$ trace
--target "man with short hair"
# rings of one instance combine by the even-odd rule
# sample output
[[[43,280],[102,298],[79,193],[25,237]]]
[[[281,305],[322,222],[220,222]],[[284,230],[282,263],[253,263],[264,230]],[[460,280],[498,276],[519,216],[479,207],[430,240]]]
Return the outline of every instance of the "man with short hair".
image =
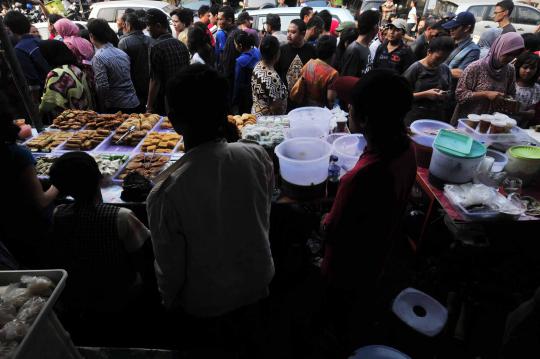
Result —
[[[287,38],[288,43],[280,47],[280,55],[279,60],[275,67],[278,73],[288,88],[289,93],[300,76],[302,67],[310,60],[316,58],[316,49],[311,45],[306,43],[305,39],[306,29],[306,24],[300,19],[295,19],[290,22],[288,29]]]
[[[210,31],[214,39],[214,46],[215,44],[215,40],[216,34],[219,28],[218,27],[218,19],[219,7],[216,3],[210,7],[210,12],[208,28]]]
[[[234,25],[235,20],[234,11],[230,6],[223,6],[219,9],[218,16],[218,25],[219,29],[216,34],[216,45],[215,49],[216,61],[216,65],[219,70],[222,65],[222,55],[224,51],[227,40],[231,34],[236,28],[235,23]]]
[[[480,48],[473,42],[472,37],[476,20],[474,15],[469,12],[461,12],[451,20],[443,24],[443,28],[448,31],[456,43],[456,47],[445,62],[450,68],[452,73],[452,77],[457,81],[466,67],[471,63],[479,59],[480,53]]]
[[[25,15],[18,11],[11,10],[7,12],[4,18],[5,25],[9,28],[17,42],[15,46],[15,53],[34,99],[38,103],[40,102],[41,92],[45,84],[45,80],[47,75],[50,70],[50,66],[41,53],[39,47],[40,40],[29,33],[31,25],[29,21]]]
[[[282,32],[281,29],[281,23],[280,16],[276,14],[268,14],[266,18],[265,28],[267,33],[277,38],[280,43],[280,45],[283,45],[287,43],[287,35]]]
[[[324,22],[318,15],[314,15],[307,24],[306,28],[306,32],[305,39],[307,43],[316,46],[317,41],[324,31]]]
[[[433,17],[429,17],[425,22],[425,31],[418,37],[414,43],[410,46],[416,60],[418,61],[424,58],[427,54],[429,43],[432,39],[437,37],[441,34],[445,32],[442,26],[444,22]]]
[[[170,34],[169,26],[169,22],[166,15],[160,10],[156,9],[149,9],[147,12],[147,24],[149,33],[156,41],[150,48],[149,56],[150,64],[150,81],[148,94],[147,111],[160,114],[166,114],[169,108],[165,102],[165,91],[169,80],[184,67],[188,66],[190,61],[190,56],[187,47],[181,42]]]
[[[376,69],[391,69],[402,75],[414,61],[412,50],[403,42],[403,37],[407,31],[407,25],[405,19],[395,19],[387,26],[386,41],[377,49],[373,63],[373,67]]]
[[[199,19],[200,22],[207,26],[207,32],[211,40],[211,45],[215,47],[215,39],[212,32],[211,32],[210,28],[212,24],[211,23],[212,14],[210,9],[212,9],[207,5],[202,5],[197,12]]]
[[[378,11],[371,10],[367,10],[358,16],[358,27],[359,35],[357,39],[348,46],[343,56],[340,76],[349,76],[360,77],[370,70],[369,65],[371,62],[371,56],[369,48],[369,45],[378,32],[378,28],[380,16]]]
[[[300,12],[300,19],[306,24],[307,24],[314,14],[313,8],[309,6],[303,6]]]
[[[257,31],[252,28],[253,17],[249,15],[248,11],[243,11],[238,15],[236,23],[239,29],[246,32],[253,37],[255,43],[255,47],[259,47],[259,36]]]
[[[149,62],[149,49],[154,42],[152,38],[144,34],[143,31],[147,25],[141,20],[137,14],[133,13],[129,13],[125,15],[125,29],[123,37],[119,40],[118,48],[127,53],[130,59],[131,65],[131,77],[140,103],[144,105],[147,103],[150,77]]]
[[[227,125],[228,104],[226,100],[227,82],[215,70],[197,63],[184,69],[172,79],[166,97],[171,106],[169,117],[174,129],[184,136],[186,154],[156,180],[156,184],[147,199],[147,210],[154,251],[157,284],[166,309],[180,309],[194,318],[206,317],[204,325],[236,325],[249,332],[231,333],[243,341],[255,328],[246,328],[237,321],[246,320],[247,308],[256,309],[258,301],[268,296],[268,286],[274,274],[274,269],[269,240],[270,209],[274,183],[272,161],[262,146],[245,142],[227,143],[223,132]],[[204,94],[211,83],[214,96],[210,107]],[[248,358],[258,357],[254,352]],[[242,221],[236,220],[241,213]],[[212,329],[224,331],[223,327]]]
[[[323,31],[321,35],[331,35],[336,36],[332,34],[331,33],[331,28],[333,24],[333,20],[332,16],[329,11],[325,9],[325,10],[320,11],[317,15],[323,20],[324,24],[324,26]]]
[[[500,29],[502,27],[502,34],[510,32],[516,32],[516,30],[513,26],[510,21],[510,17],[514,8],[513,0],[503,0],[496,4],[493,17],[494,21],[498,23]]]

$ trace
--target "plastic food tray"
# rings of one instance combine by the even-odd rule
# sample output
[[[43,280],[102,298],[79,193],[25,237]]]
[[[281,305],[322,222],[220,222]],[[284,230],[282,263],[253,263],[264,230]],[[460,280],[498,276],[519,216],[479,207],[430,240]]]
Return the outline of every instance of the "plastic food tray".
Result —
[[[114,136],[115,132],[114,132],[91,152],[98,153],[106,153],[115,154],[113,153],[122,154],[131,154],[140,144],[146,137],[146,134],[141,140],[141,141],[134,146],[118,145],[114,144],[112,137]]]
[[[118,178],[119,175],[123,173],[127,165],[132,161],[135,156],[143,153],[133,153],[128,160],[129,161],[126,161],[112,178],[112,182],[118,184],[119,184],[123,183],[123,179]],[[155,154],[155,156],[162,156],[167,157],[170,161],[172,157],[171,154]],[[157,172],[156,176],[160,174],[167,166],[165,165],[169,162],[166,162],[162,167],[158,173]],[[146,156],[150,156],[153,154],[145,153],[143,154]],[[153,180],[153,177],[147,179]]]
[[[24,146],[33,154],[49,154],[54,152],[58,150],[58,148],[64,145],[66,141],[63,142],[52,150],[46,152],[42,151],[33,150],[26,146],[27,143],[32,140],[40,136],[41,133],[48,132],[61,132],[61,130],[55,129],[47,129],[49,128],[45,129],[40,133],[36,135],[31,137],[25,141],[23,143],[23,147]],[[72,134],[75,134],[78,130],[76,131],[73,130],[64,132],[72,132]]]
[[[50,270],[31,270],[9,271],[0,271],[0,286],[4,286],[18,282],[23,275],[38,276],[45,276],[52,280],[56,286],[51,295],[47,300],[44,306],[29,329],[26,335],[16,349],[12,357],[15,358],[51,358],[60,355],[60,357],[78,357],[78,353],[68,353],[73,355],[67,356],[65,352],[61,354],[56,349],[50,347],[50,342],[44,340],[43,336],[50,335],[49,327],[51,322],[50,317],[56,318],[52,309],[65,286],[67,275],[67,271],[60,269],[52,269]],[[73,343],[70,343],[74,351]]]
[[[108,153],[102,152],[104,153],[92,152],[94,153],[90,153],[93,157],[96,156],[108,155],[113,156],[124,155],[128,157],[126,161],[123,162],[115,172],[110,176],[104,176],[106,180],[107,179],[111,180],[116,176],[117,176],[126,164],[127,163],[131,160],[132,156],[131,154],[115,153]]]
[[[481,133],[471,127],[465,123],[463,119],[459,119],[457,128],[463,130],[470,135],[475,139],[486,144],[499,143],[515,143],[517,144],[525,142],[529,143],[530,142],[536,143],[536,141],[529,136],[528,136],[526,132],[520,128],[516,126],[512,127],[510,133],[500,134],[489,134]]]
[[[37,161],[38,158],[44,157],[53,158],[57,158],[61,156],[61,153],[33,153],[33,156],[36,161]],[[40,179],[47,179],[50,177],[47,175],[39,175],[38,173],[37,177]]]
[[[153,130],[149,132],[148,133],[143,140],[139,143],[135,149],[134,148],[133,154],[136,154],[143,153],[141,150],[145,139],[149,136],[151,132],[164,133],[170,133],[175,131],[155,131]],[[156,152],[156,155],[160,154],[163,155],[170,155],[174,153],[178,153],[178,149],[181,143],[183,143],[183,136],[181,136],[181,138],[177,143],[173,149],[169,152],[164,153],[160,153]],[[144,152],[148,154],[152,154],[152,152]]]
[[[67,141],[66,141],[56,148],[53,152],[59,152],[63,153],[73,151],[81,151],[89,153],[94,151],[95,150],[101,145],[109,140],[114,134],[114,132],[113,132],[108,136],[94,148],[89,150],[81,150],[66,148]]]
[[[515,220],[519,218],[519,216],[515,217],[511,215],[502,213],[494,210],[476,211],[470,211],[468,210],[460,204],[456,202],[454,202],[452,198],[446,195],[446,197],[449,201],[462,215],[466,219],[472,221],[488,221],[505,219],[508,220]],[[497,191],[497,196],[504,196],[502,195]]]

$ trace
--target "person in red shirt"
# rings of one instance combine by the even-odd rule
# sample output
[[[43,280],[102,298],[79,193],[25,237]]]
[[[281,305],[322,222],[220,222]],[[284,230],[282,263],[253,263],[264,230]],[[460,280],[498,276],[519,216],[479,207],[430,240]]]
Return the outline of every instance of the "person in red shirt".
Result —
[[[368,323],[373,304],[377,302],[374,293],[391,247],[402,236],[401,225],[409,195],[416,176],[416,161],[404,123],[405,116],[410,109],[413,99],[412,91],[406,80],[391,70],[382,69],[371,71],[358,81],[352,92],[350,110],[350,129],[352,133],[362,132],[367,142],[367,146],[354,168],[342,177],[336,197],[330,212],[323,218],[322,225],[326,238],[322,272],[328,284],[328,310],[338,338],[345,340],[344,345],[351,350],[358,344],[359,328]],[[392,98],[392,106],[388,106],[387,98]]]
[[[215,39],[211,30],[211,28],[215,25],[210,21],[213,17],[211,10],[211,8],[207,5],[202,5],[199,9],[197,13],[200,22],[202,22],[207,28],[207,32],[210,37],[212,47],[216,46],[215,45]]]

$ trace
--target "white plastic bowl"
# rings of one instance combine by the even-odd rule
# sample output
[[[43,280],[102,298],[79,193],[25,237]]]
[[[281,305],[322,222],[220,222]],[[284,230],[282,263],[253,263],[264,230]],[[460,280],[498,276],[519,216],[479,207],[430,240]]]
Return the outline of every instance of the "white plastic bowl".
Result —
[[[359,158],[363,152],[365,147],[367,143],[363,135],[359,134],[350,134],[341,137],[335,140],[333,144],[333,152],[338,158],[338,164],[347,171],[350,171],[357,163]]]
[[[430,134],[424,131],[432,130],[436,131],[442,129],[455,129],[452,125],[441,121],[424,119],[422,120],[417,120],[410,124],[410,128],[413,133],[420,136],[425,136],[435,138],[437,134]]]
[[[316,126],[320,128],[326,134],[330,133],[331,126],[331,122],[333,115],[331,111],[325,108],[317,107],[303,107],[295,109],[289,112],[287,117],[288,117],[291,129],[299,127]]]
[[[362,347],[356,350],[354,354],[348,359],[411,359],[410,357],[399,351],[393,348],[387,346],[381,345],[370,345],[368,346]]]
[[[326,141],[330,144],[333,145],[334,141],[337,139],[346,135],[348,135],[348,133],[342,132],[338,133],[332,133],[325,137]]]
[[[316,138],[323,139],[327,135],[320,127],[314,126],[302,126],[304,127],[289,128],[284,131],[284,137],[287,139],[302,137]]]
[[[508,158],[504,153],[490,149],[488,149],[486,155],[487,156],[494,158],[495,161],[492,167],[491,171],[494,172],[501,172],[504,168],[508,162]]]
[[[332,146],[322,139],[299,137],[286,140],[280,144],[275,149],[275,153],[279,160],[281,178],[294,185],[304,186],[308,186],[320,184],[327,179],[330,156],[332,152]]]

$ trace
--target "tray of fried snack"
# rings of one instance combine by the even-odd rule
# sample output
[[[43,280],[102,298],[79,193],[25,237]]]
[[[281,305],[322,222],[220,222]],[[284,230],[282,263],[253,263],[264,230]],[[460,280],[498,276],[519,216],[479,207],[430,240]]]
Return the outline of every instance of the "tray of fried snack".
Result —
[[[164,168],[168,161],[172,158],[168,155],[153,153],[149,153],[145,154],[141,153],[133,156],[123,167],[113,179],[114,182],[122,182],[127,175],[135,171],[150,180],[157,176]]]
[[[104,129],[100,129],[96,130],[82,130],[76,133],[62,145],[57,149],[60,151],[90,151],[94,149],[99,145],[112,134],[112,131]]]
[[[162,119],[158,124],[157,128],[155,129],[158,131],[174,131],[174,129],[171,122],[169,118],[165,116]]]
[[[98,129],[102,129],[113,130],[120,126],[120,125],[131,116],[128,114],[123,114],[122,112],[118,112],[114,114],[101,114],[97,115],[94,119],[88,121],[85,129],[95,130]]]
[[[251,124],[256,124],[257,120],[256,116],[252,114],[246,114],[246,113],[242,115],[228,115],[227,117],[229,122],[235,125],[238,129],[238,130],[242,130],[244,126]]]
[[[40,133],[36,136],[26,141],[24,144],[31,152],[45,153],[49,153],[55,149],[73,136],[74,132],[63,131],[53,130],[45,131]]]
[[[172,153],[175,149],[181,140],[182,136],[174,132],[150,132],[144,139],[136,151],[136,152],[153,153],[153,152],[160,153]]]
[[[127,147],[136,147],[139,143],[147,134],[151,130],[152,130],[159,120],[161,116],[150,114],[142,114],[138,115],[132,115],[119,126],[112,137],[110,143],[111,146],[117,145]]]
[[[75,110],[65,110],[58,116],[53,120],[53,124],[49,127],[67,131],[70,130],[79,130],[83,127],[90,121],[97,117],[97,113],[93,111]]]

